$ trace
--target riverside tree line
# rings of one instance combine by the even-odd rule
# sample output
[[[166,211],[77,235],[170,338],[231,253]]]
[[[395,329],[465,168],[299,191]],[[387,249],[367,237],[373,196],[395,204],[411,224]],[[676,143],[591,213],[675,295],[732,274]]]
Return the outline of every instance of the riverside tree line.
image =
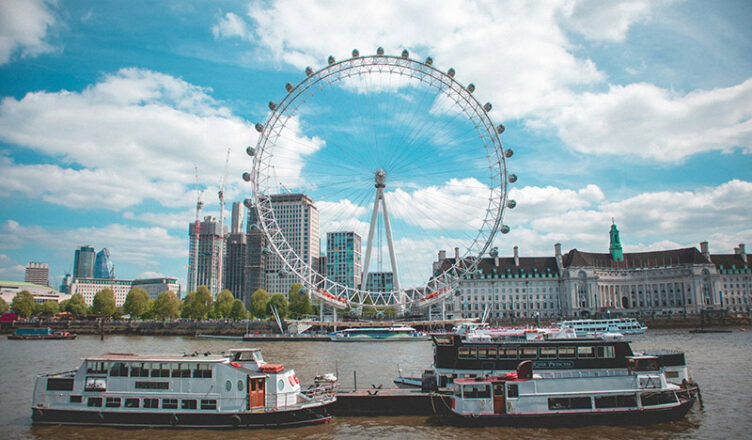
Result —
[[[82,295],[78,293],[59,303],[50,299],[42,304],[35,302],[31,293],[27,291],[22,291],[16,294],[10,305],[0,298],[0,313],[11,311],[24,319],[33,316],[49,317],[65,311],[77,319],[87,315],[95,315],[119,318],[128,315],[132,319],[174,319],[178,317],[188,319],[266,319],[272,315],[272,307],[276,308],[281,320],[290,317],[297,318],[318,313],[318,306],[313,306],[306,294],[300,294],[301,284],[294,284],[288,293],[288,299],[281,293],[270,294],[263,289],[255,290],[250,299],[250,310],[228,290],[222,290],[214,300],[206,286],[199,286],[195,291],[189,292],[183,300],[179,299],[174,292],[169,291],[161,292],[153,301],[147,292],[140,288],[134,288],[129,291],[123,306],[117,307],[114,292],[109,289],[102,289],[95,294],[91,306],[87,306]]]

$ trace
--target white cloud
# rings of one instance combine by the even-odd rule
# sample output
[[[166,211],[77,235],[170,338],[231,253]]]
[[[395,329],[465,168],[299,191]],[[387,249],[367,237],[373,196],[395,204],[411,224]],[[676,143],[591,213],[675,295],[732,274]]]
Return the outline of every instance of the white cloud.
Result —
[[[228,12],[222,17],[221,17],[216,25],[212,27],[212,32],[215,38],[221,38],[238,37],[242,39],[248,38],[249,34],[248,24],[240,17],[232,12]]]
[[[698,90],[684,95],[674,94],[653,85],[644,83],[621,86],[612,85],[605,93],[584,93],[559,110],[552,120],[563,140],[574,149],[583,153],[600,154],[632,155],[662,161],[676,161],[697,153],[709,151],[729,152],[735,147],[742,147],[747,154],[752,153],[752,78],[737,86],[706,91]]]
[[[0,226],[0,248],[8,249],[29,248],[35,247],[66,252],[88,243],[96,248],[107,247],[110,251],[117,270],[118,263],[129,263],[137,266],[148,267],[158,266],[161,258],[187,258],[188,253],[186,240],[169,235],[165,229],[156,227],[148,228],[133,227],[120,224],[112,224],[101,227],[90,227],[71,229],[46,228],[35,225],[22,225],[13,220],[8,220]]]
[[[107,76],[80,92],[31,92],[19,100],[7,96],[0,104],[0,139],[57,159],[65,165],[30,164],[18,165],[6,160],[1,163],[5,194],[12,191],[71,207],[121,209],[136,205],[146,199],[153,199],[166,206],[191,206],[196,198],[187,188],[194,183],[194,163],[199,163],[199,177],[203,186],[213,188],[224,173],[225,147],[232,147],[228,178],[230,182],[250,167],[250,160],[243,151],[245,146],[255,144],[257,135],[247,122],[233,115],[209,96],[210,90],[193,85],[175,77],[142,69],[128,68]],[[231,185],[228,192],[237,191],[237,185]]]
[[[134,278],[137,279],[144,279],[157,278],[161,278],[167,276],[163,274],[163,273],[150,271],[146,271],[139,274]]]
[[[513,209],[507,209],[505,215],[509,222],[524,222],[547,215],[551,215],[577,209],[587,208],[598,202],[602,201],[605,197],[601,189],[597,185],[589,184],[579,190],[563,189],[552,186],[543,187],[527,186],[519,189],[513,188],[509,194],[509,198],[518,201],[517,207]]]
[[[593,0],[578,0],[565,7],[564,14],[571,29],[582,34],[588,39],[599,40],[621,41],[625,39],[628,30],[632,24],[649,18],[651,14],[651,8],[655,7],[654,2],[645,0],[607,1]]]
[[[2,0],[0,4],[0,65],[8,63],[16,55],[23,57],[33,57],[52,50],[52,46],[46,41],[48,29],[54,25],[56,21],[48,6],[48,2],[41,0]]]

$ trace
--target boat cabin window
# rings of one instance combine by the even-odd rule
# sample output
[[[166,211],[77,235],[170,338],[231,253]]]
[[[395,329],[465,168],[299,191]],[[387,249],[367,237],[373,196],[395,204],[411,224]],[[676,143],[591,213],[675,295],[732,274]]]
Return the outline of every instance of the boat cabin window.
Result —
[[[195,378],[212,378],[212,364],[199,363],[194,365],[193,376]]]
[[[550,410],[567,410],[588,409],[592,409],[591,401],[591,397],[566,397],[562,398],[548,398],[548,406]]]
[[[519,396],[518,385],[516,384],[508,384],[507,387],[507,397],[512,398],[516,398]]]
[[[149,377],[150,367],[150,363],[135,362],[131,364],[130,373],[130,377]]]
[[[125,400],[125,405],[123,405],[127,408],[139,408],[140,404],[140,403],[139,399],[135,398],[129,398]]]
[[[49,391],[72,391],[74,384],[74,378],[47,378],[47,385],[46,389]]]
[[[517,357],[517,348],[503,348],[499,347],[498,358],[501,359],[516,359]]]
[[[631,371],[658,371],[658,364],[656,358],[627,358],[627,368]]]
[[[106,391],[106,378],[102,377],[87,377],[85,383],[85,391]]]
[[[89,397],[87,400],[87,406],[90,407],[101,407],[102,405],[102,398],[100,397]]]
[[[581,347],[577,347],[577,357],[580,358],[594,358],[595,356],[595,351],[593,346],[579,346]]]
[[[537,348],[533,347],[522,347],[520,351],[520,358],[523,359],[533,359],[537,357]]]
[[[628,395],[622,395],[600,396],[594,398],[596,408],[613,408],[636,407],[637,405],[636,396],[632,394]]]
[[[504,383],[494,383],[493,386],[493,390],[494,396],[498,396],[503,397],[504,395]]]
[[[490,398],[490,384],[463,384],[463,399],[471,399]]]
[[[178,408],[178,404],[177,399],[162,399],[162,408],[165,409],[176,409]]]
[[[557,354],[557,350],[556,347],[541,347],[540,350],[540,358],[543,359],[552,359],[556,358]]]
[[[496,359],[496,347],[479,347],[478,350],[478,357],[481,359]]]
[[[183,377],[190,378],[191,376],[190,364],[182,363],[173,363],[172,372],[172,377]]]
[[[69,401],[71,403],[81,403],[82,401],[82,396],[78,395],[71,395]]]
[[[677,401],[677,397],[673,391],[666,391],[668,392],[645,393],[641,395],[641,401],[643,406],[652,406],[656,405],[676,403]]]
[[[453,394],[457,396],[461,396],[461,385],[456,383],[455,382],[453,389]]]
[[[143,407],[146,408],[158,408],[158,406],[159,400],[155,398],[147,398],[143,400]]]
[[[477,348],[475,347],[460,347],[459,350],[458,357],[461,359],[476,359],[477,357]]]
[[[108,370],[108,366],[106,362],[92,361],[86,361],[87,374],[107,374]]]
[[[151,377],[170,377],[170,363],[159,363],[155,362],[151,364]]]
[[[109,375],[112,377],[127,377],[129,372],[127,364],[120,362],[112,362],[109,371]]]
[[[166,390],[169,389],[169,382],[154,382],[156,381],[142,382],[138,381],[134,383],[136,389],[162,389]]]
[[[564,359],[571,358],[575,358],[575,347],[559,347],[558,351],[559,357],[560,358]]]
[[[106,407],[120,407],[121,405],[121,399],[117,397],[107,397],[106,400]]]
[[[188,399],[184,400],[181,400],[181,409],[197,409],[197,401],[193,399]]]
[[[208,399],[204,400],[201,400],[201,409],[204,410],[213,410],[217,409],[217,401],[213,399]]]
[[[606,345],[608,346],[602,346],[596,347],[597,349],[597,354],[599,358],[614,358],[615,356],[615,350],[614,346],[610,345]]]

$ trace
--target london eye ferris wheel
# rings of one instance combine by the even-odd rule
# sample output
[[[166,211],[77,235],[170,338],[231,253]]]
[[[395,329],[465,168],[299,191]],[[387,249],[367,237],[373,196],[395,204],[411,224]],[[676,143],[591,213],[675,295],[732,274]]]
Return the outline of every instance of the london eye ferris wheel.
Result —
[[[263,253],[275,256],[282,263],[276,276],[294,277],[313,298],[336,308],[367,306],[404,308],[428,306],[453,295],[461,278],[481,276],[477,265],[483,255],[496,252],[495,237],[510,230],[502,221],[504,210],[517,204],[507,196],[507,184],[516,181],[516,175],[507,172],[506,160],[512,156],[512,149],[504,149],[500,137],[505,127],[490,120],[491,103],[481,104],[474,94],[476,86],[457,82],[453,68],[441,72],[430,57],[422,61],[412,59],[406,49],[398,56],[386,55],[381,47],[375,55],[361,55],[354,49],[350,58],[340,61],[330,56],[326,66],[318,70],[306,67],[305,76],[297,85],[286,83],[287,94],[278,102],[270,102],[268,118],[254,127],[260,133],[257,145],[246,150],[252,159],[252,169],[242,176],[251,185],[252,197],[246,200],[246,206],[257,210],[258,223],[251,226],[262,231],[266,239]],[[326,266],[320,267],[286,236],[274,194],[304,193],[315,203],[323,249],[337,249],[338,243],[323,243],[331,233],[347,232],[360,238],[346,252],[349,266],[329,255]],[[441,249],[452,249],[450,258],[439,264],[436,253]]]

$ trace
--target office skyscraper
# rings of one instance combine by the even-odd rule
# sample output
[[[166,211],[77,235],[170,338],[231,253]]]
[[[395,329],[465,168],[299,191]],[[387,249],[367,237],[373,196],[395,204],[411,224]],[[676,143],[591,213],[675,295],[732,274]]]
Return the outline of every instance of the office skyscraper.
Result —
[[[267,246],[266,238],[259,225],[257,207],[253,206],[248,209],[246,229],[246,263],[244,273],[244,282],[242,298],[246,307],[250,306],[250,297],[257,289],[266,289],[265,278],[265,271],[267,256],[262,252]]]
[[[220,231],[219,224],[214,217],[206,216],[203,221],[199,223],[198,236],[196,233],[194,222],[189,223],[189,255],[188,292],[195,291],[197,287],[203,285],[207,287],[215,299],[220,289],[221,283],[219,277],[220,251],[222,247],[221,245],[227,230],[225,225],[224,231]],[[196,285],[193,285],[192,270],[196,270]],[[194,244],[198,242],[197,255],[194,255]]]
[[[82,246],[75,251],[74,260],[73,278],[94,278],[94,263],[95,251],[93,247],[89,246]]]
[[[230,290],[234,297],[242,300],[244,296],[244,274],[246,263],[246,255],[247,243],[246,234],[242,232],[243,206],[240,202],[234,202],[232,208],[231,227],[231,231],[227,238],[225,249],[224,269],[223,274],[224,279],[223,288]]]
[[[350,231],[346,232],[331,232],[327,233],[326,271],[325,274],[328,279],[346,286],[354,288],[358,288],[361,282],[362,269],[361,268],[361,238],[359,234]]]
[[[103,249],[96,253],[94,269],[94,278],[101,279],[115,279],[114,266],[110,259],[110,253],[107,248],[103,248]]]
[[[35,262],[28,262],[25,268],[25,282],[33,283],[38,285],[47,286],[49,283],[49,266],[47,263]]]

